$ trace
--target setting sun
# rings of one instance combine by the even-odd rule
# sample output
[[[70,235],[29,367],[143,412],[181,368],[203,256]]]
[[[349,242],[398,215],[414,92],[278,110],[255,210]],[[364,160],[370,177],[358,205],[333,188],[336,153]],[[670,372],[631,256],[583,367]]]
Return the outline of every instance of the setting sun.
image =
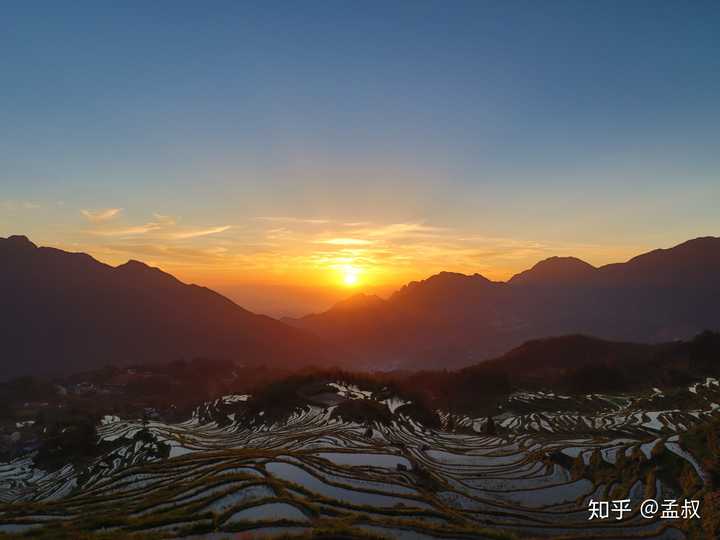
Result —
[[[343,277],[343,284],[348,287],[352,287],[357,285],[359,280],[359,271],[355,268],[349,267],[344,270]]]

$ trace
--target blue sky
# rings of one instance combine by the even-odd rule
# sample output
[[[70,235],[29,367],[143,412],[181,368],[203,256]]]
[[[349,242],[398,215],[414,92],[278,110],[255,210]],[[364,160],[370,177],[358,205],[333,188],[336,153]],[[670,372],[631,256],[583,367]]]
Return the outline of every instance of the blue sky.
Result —
[[[39,243],[87,251],[113,264],[131,257],[151,261],[191,280],[226,286],[254,282],[327,282],[349,265],[366,275],[365,284],[396,284],[443,268],[505,277],[548,255],[573,253],[598,265],[696,236],[719,234],[720,172],[720,3],[708,2],[327,2],[7,2],[0,23],[0,235],[27,233]]]

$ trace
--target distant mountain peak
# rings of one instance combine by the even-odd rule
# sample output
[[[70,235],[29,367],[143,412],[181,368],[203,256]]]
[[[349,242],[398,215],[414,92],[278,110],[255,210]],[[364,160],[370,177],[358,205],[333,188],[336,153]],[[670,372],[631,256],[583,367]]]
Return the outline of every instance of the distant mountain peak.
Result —
[[[127,262],[116,267],[117,270],[139,270],[143,271],[148,270],[153,268],[143,262],[132,259],[127,261]]]
[[[132,259],[114,268],[115,272],[129,280],[146,280],[148,284],[151,283],[158,285],[162,284],[164,285],[175,284],[186,285],[174,276],[157,267],[152,266],[137,260]]]
[[[457,272],[442,271],[438,273],[431,276],[423,281],[444,281],[448,282],[453,281],[461,281],[478,280],[486,282],[490,282],[491,281],[478,273],[470,274],[465,274]]]
[[[538,284],[561,283],[567,284],[569,282],[577,281],[595,274],[597,268],[586,262],[574,257],[563,257],[553,256],[537,263],[530,269],[514,275],[509,281],[509,283],[518,284]]]
[[[12,235],[5,239],[0,238],[0,241],[7,243],[8,246],[23,248],[38,248],[34,243],[30,241],[28,237],[24,235]]]
[[[470,302],[470,299],[478,300],[479,298],[497,291],[502,284],[490,280],[479,274],[466,274],[444,271],[431,276],[424,280],[410,282],[391,295],[389,302],[408,307],[436,310],[443,305],[448,305],[449,299],[463,298],[463,302]]]
[[[385,303],[385,300],[376,295],[361,293],[359,293],[340,301],[332,306],[331,310],[359,310],[381,305]]]
[[[472,283],[483,284],[490,284],[494,282],[477,273],[473,274],[465,274],[456,272],[442,271],[423,280],[417,281],[413,281],[401,288],[399,292],[406,290],[412,290],[422,288],[430,288],[460,285]]]
[[[684,247],[702,247],[704,248],[712,246],[720,245],[720,237],[708,236],[704,236],[688,240],[677,245],[672,249]]]
[[[653,260],[659,257],[672,256],[680,257],[682,256],[689,257],[702,256],[715,253],[717,249],[720,249],[720,237],[706,236],[688,240],[670,248],[662,249],[656,249],[633,257],[629,262],[647,260]]]

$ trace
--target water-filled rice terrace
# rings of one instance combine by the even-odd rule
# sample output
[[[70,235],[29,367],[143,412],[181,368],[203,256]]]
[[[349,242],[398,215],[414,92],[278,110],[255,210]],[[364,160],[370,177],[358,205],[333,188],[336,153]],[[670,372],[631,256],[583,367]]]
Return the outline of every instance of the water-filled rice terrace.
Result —
[[[168,537],[221,539],[245,530],[256,538],[300,534],[321,530],[391,538],[580,538],[611,539],[650,538],[671,540],[689,538],[685,522],[641,518],[638,503],[647,498],[682,500],[689,492],[701,490],[708,477],[698,462],[681,444],[679,434],[716,414],[720,397],[717,381],[710,379],[684,390],[684,399],[692,408],[671,408],[668,396],[658,389],[638,396],[606,395],[561,396],[548,391],[511,394],[490,430],[486,419],[440,412],[441,425],[431,429],[405,413],[402,398],[380,398],[355,386],[336,382],[326,404],[308,404],[280,420],[237,422],[232,407],[242,403],[248,396],[227,396],[198,408],[190,421],[174,424],[106,417],[97,431],[102,440],[114,442],[113,449],[81,471],[70,465],[48,473],[34,466],[32,455],[0,465],[0,534],[17,535],[70,523],[80,530],[117,533],[124,537],[146,532]],[[391,412],[391,421],[355,422],[334,415],[337,404],[350,400],[376,401]],[[588,500],[632,499],[634,511],[620,520],[588,521]],[[690,487],[677,485],[680,477],[689,479]],[[165,445],[165,456],[158,455],[158,443]]]

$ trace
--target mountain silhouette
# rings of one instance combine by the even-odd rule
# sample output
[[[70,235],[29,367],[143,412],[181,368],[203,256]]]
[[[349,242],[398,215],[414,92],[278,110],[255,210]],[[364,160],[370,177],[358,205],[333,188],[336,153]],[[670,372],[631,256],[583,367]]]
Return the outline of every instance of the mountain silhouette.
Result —
[[[445,272],[405,285],[386,300],[376,296],[357,294],[325,312],[281,321],[247,311],[221,295],[203,287],[185,284],[168,274],[136,260],[114,267],[98,262],[89,255],[36,246],[24,236],[0,239],[0,293],[2,300],[0,344],[4,360],[2,378],[25,374],[72,372],[111,364],[124,365],[200,357],[234,360],[243,364],[287,368],[334,364],[359,369],[415,369],[458,368],[494,358],[530,340],[553,336],[584,334],[615,341],[657,343],[689,338],[703,330],[720,328],[720,238],[698,238],[668,249],[655,250],[620,263],[596,267],[572,257],[551,257],[504,282],[492,281],[482,276]]]
[[[481,276],[444,272],[404,286],[385,301],[357,307],[350,312],[336,308],[287,322],[342,346],[352,354],[355,365],[365,368],[453,368],[465,366],[499,355],[530,340],[551,336],[579,334],[597,336],[608,340],[657,343],[692,337],[704,329],[720,327],[720,238],[706,237],[691,240],[669,249],[659,249],[635,257],[626,262],[595,267],[574,257],[551,257],[503,282],[493,282]]]
[[[161,270],[133,260],[116,267],[98,262],[89,255],[36,246],[23,235],[0,239],[0,296],[2,302],[0,321],[0,348],[3,360],[1,378],[27,374],[65,373],[111,365],[162,362],[200,357],[231,360],[247,365],[259,365],[291,368],[327,363],[326,348],[315,336],[266,316],[254,314],[207,288],[185,284]]]
[[[510,282],[514,284],[535,284],[535,285],[556,283],[563,284],[575,283],[590,280],[595,276],[598,270],[593,266],[586,262],[574,257],[551,257],[538,263],[530,269],[517,274],[511,278]]]

